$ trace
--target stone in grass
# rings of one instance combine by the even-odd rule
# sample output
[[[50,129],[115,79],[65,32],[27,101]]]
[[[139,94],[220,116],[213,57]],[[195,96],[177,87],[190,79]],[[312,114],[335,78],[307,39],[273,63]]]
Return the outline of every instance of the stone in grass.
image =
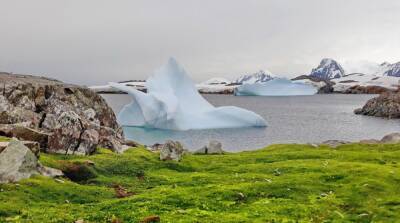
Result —
[[[20,141],[16,140],[12,140],[4,150],[0,154],[0,183],[7,183],[14,182],[31,177],[33,175],[37,175],[39,174],[51,177],[62,176],[61,171],[51,168],[42,166],[33,152]]]
[[[393,133],[389,134],[385,136],[381,139],[381,143],[391,144],[400,143],[400,133]]]
[[[156,215],[152,215],[154,216],[149,216],[144,218],[139,222],[141,223],[153,223],[160,222],[160,217]]]
[[[225,152],[222,149],[222,144],[219,142],[215,140],[211,140],[207,146],[205,146],[194,152],[194,154],[222,154]]]
[[[164,161],[169,160],[179,161],[181,160],[184,153],[184,151],[183,147],[181,143],[177,141],[173,142],[175,141],[168,140],[162,147],[160,151],[160,160]]]
[[[328,140],[323,142],[320,144],[330,146],[331,148],[335,148],[339,146],[351,143],[350,141],[338,140]]]

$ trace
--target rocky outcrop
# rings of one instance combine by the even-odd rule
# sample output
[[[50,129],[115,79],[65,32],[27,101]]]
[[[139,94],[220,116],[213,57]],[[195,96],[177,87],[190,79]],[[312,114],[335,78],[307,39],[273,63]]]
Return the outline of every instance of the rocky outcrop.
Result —
[[[389,89],[381,86],[365,86],[355,85],[345,90],[343,93],[348,94],[379,94],[392,91],[392,90]]]
[[[301,80],[309,83],[318,88],[318,94],[324,94],[333,93],[334,89],[333,88],[334,83],[331,81],[324,79],[322,79],[318,77],[306,75],[302,75],[292,79],[294,81],[299,81]]]
[[[102,97],[88,88],[64,83],[56,80],[40,77],[25,75],[17,75],[5,73],[0,73],[0,124],[3,124],[0,130],[0,135],[3,135],[28,140],[37,141],[30,138],[36,131],[41,136],[45,136],[45,138],[40,138],[39,142],[46,152],[70,154],[92,154],[98,145],[116,151],[121,150],[123,142],[123,134],[117,123],[115,115]],[[15,127],[15,123],[24,123],[24,128],[20,127]],[[1,129],[6,129],[5,125],[10,125],[11,131],[4,131]],[[24,134],[19,133],[15,130],[21,130]],[[30,135],[27,139],[26,134]]]
[[[169,160],[179,161],[181,160],[184,153],[184,151],[183,147],[181,143],[177,141],[172,141],[168,140],[165,144],[164,143],[160,151],[160,160],[164,161]]]
[[[37,175],[39,174],[52,177],[59,176],[63,175],[61,171],[51,168],[42,166],[33,152],[21,142],[17,140],[12,140],[4,150],[0,154],[0,183],[5,183],[14,182],[31,177],[33,175]]]
[[[361,108],[356,109],[354,112],[355,114],[359,114],[371,116],[390,118],[400,118],[400,92],[385,92],[380,95],[367,101],[367,103]]]

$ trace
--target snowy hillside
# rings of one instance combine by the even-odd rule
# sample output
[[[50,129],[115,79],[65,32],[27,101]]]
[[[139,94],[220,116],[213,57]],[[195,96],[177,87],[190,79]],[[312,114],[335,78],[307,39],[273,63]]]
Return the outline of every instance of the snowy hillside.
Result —
[[[326,58],[322,60],[317,68],[312,69],[310,76],[315,77],[322,79],[327,80],[335,78],[339,78],[346,74],[344,70],[338,62],[332,59]]]
[[[272,72],[266,71],[261,70],[257,72],[252,74],[247,74],[240,77],[234,81],[233,82],[233,83],[242,84],[249,84],[266,82],[273,79],[276,76],[271,73]]]
[[[353,74],[346,75],[340,78],[330,80],[336,84],[333,87],[335,92],[343,92],[345,91],[351,87],[356,85],[363,86],[376,86],[383,87],[389,89],[395,90],[398,87],[400,78],[391,76],[374,75],[366,74],[355,73]]]

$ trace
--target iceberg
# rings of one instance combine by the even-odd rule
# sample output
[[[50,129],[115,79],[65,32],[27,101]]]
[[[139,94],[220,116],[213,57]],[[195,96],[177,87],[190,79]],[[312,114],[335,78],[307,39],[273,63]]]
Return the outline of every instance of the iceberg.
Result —
[[[123,126],[132,126],[150,128],[174,130],[208,129],[223,128],[254,127],[262,127],[266,126],[266,121],[260,116],[254,112],[233,106],[215,107],[208,102],[200,95],[192,81],[183,69],[177,63],[172,57],[167,64],[159,69],[151,76],[146,80],[147,93],[142,92],[123,84],[115,83],[109,83],[112,87],[125,92],[133,97],[133,101],[122,108],[117,117],[118,122]]]
[[[240,86],[235,89],[235,95],[240,96],[292,96],[309,95],[313,95],[317,93],[318,89],[311,85],[306,83],[302,83],[298,81],[293,81],[286,79],[281,78],[278,78],[262,83],[244,84]]]

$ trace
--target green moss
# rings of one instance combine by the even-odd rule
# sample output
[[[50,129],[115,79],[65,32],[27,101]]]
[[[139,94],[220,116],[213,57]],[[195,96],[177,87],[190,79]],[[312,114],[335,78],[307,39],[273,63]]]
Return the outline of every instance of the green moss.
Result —
[[[258,151],[219,155],[186,155],[180,163],[171,161],[163,162],[158,160],[158,155],[141,148],[132,149],[121,155],[102,149],[95,155],[87,157],[42,154],[41,163],[53,167],[60,168],[67,163],[84,163],[89,160],[95,163],[91,170],[95,173],[94,178],[77,184],[66,179],[62,182],[43,177],[36,177],[13,184],[0,184],[0,222],[72,222],[80,218],[90,222],[109,222],[117,218],[127,222],[137,222],[149,215],[159,215],[162,222],[359,222],[393,222],[400,221],[400,145],[367,145],[354,144],[341,146],[335,149],[324,146],[316,148],[305,145],[274,145]],[[121,185],[134,195],[130,197],[117,199],[112,185]]]
[[[0,142],[6,142],[10,141],[10,138],[2,136],[0,136]]]

